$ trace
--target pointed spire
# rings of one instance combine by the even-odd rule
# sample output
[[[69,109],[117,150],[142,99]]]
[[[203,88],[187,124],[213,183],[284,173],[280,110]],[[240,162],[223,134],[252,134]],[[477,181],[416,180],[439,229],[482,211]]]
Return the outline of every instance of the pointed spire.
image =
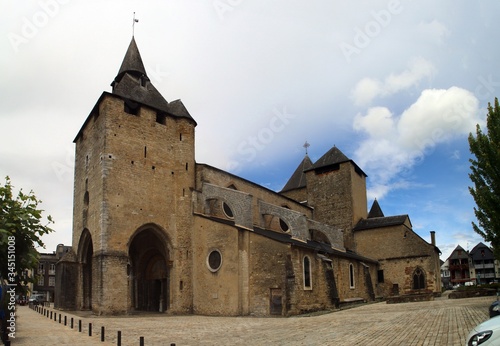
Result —
[[[310,159],[307,154],[298,166],[290,178],[281,191],[283,192],[304,187],[306,186],[305,170],[309,169],[312,165],[312,161]]]
[[[152,84],[146,73],[143,62],[136,43],[133,36],[118,73],[111,85],[113,94],[123,97],[134,102],[146,105],[154,108],[162,112],[178,117],[188,118],[194,122],[194,120],[180,100],[169,103]]]
[[[146,71],[139,51],[136,42],[133,36],[130,43],[123,61],[118,73],[115,79],[115,82],[119,82],[125,73],[129,73],[133,75],[138,77],[145,76],[147,77]]]
[[[350,161],[350,159],[344,154],[335,146],[334,146],[326,153],[319,159],[317,160],[311,168],[314,169],[341,163]]]
[[[356,171],[359,174],[367,177],[367,175],[359,168],[355,162],[350,159],[339,149],[334,145],[332,148],[315,162],[309,170],[317,170],[319,171],[324,170],[328,171],[333,167],[337,167],[337,170],[339,165],[344,163],[349,162],[355,167]]]
[[[383,213],[379,204],[376,198],[375,199],[369,213],[367,217],[368,218],[384,217],[384,213]]]

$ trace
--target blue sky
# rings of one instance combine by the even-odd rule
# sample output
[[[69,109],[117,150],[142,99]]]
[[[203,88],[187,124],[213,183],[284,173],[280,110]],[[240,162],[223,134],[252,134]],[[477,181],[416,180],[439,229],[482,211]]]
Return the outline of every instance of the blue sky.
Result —
[[[304,141],[310,142],[309,155],[314,162],[335,144],[367,173],[369,205],[376,197],[386,215],[409,214],[415,231],[429,242],[429,231],[434,231],[444,260],[457,245],[470,249],[482,239],[471,230],[474,203],[468,192],[469,153],[466,135],[484,122],[487,104],[499,95],[500,77],[497,71],[500,52],[494,39],[500,28],[497,18],[500,5],[494,2],[446,1],[356,1],[346,2],[326,0],[300,1],[296,0],[116,1],[43,0],[31,1],[0,0],[2,7],[0,30],[1,109],[0,114],[0,176],[9,175],[15,186],[34,191],[43,201],[42,207],[56,219],[55,233],[44,238],[49,252],[59,243],[71,244],[74,138],[102,91],[109,91],[131,38],[133,11],[139,20],[135,28],[135,37],[152,82],[169,102],[180,98],[197,122],[196,161],[224,169],[274,190],[280,190],[304,156]]]

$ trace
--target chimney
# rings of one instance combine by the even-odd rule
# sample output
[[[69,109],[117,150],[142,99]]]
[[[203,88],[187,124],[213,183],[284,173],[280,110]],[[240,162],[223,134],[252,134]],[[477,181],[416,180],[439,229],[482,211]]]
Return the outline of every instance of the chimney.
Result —
[[[431,237],[431,244],[434,246],[436,246],[435,233],[435,231],[430,231]]]

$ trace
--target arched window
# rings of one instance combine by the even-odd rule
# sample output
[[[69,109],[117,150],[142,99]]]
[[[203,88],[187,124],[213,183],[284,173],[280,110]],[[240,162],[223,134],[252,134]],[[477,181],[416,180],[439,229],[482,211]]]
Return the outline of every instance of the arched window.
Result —
[[[417,267],[414,272],[413,275],[413,286],[412,284],[413,289],[424,289],[426,288],[425,279],[425,274],[421,268],[419,267]]]
[[[355,288],[354,271],[354,267],[352,263],[350,263],[349,266],[349,279],[350,287],[351,289]]]
[[[303,271],[304,285],[304,289],[306,290],[310,290],[312,289],[311,272],[311,265],[310,260],[308,256],[304,256],[303,261]]]
[[[89,206],[89,192],[87,191],[85,191],[84,198],[83,215],[82,214],[83,223],[84,227],[87,227],[88,214]],[[87,185],[87,181],[86,179],[86,183]]]

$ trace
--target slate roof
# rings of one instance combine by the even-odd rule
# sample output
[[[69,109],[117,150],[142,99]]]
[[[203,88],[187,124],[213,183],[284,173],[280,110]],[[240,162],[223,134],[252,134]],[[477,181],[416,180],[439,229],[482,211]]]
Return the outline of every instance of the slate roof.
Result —
[[[374,201],[367,217],[368,219],[378,217],[384,217],[384,215],[379,204],[377,200],[375,199]]]
[[[335,146],[334,146],[311,166],[307,171],[314,170],[320,170],[347,162],[351,162],[355,167],[358,172],[366,177],[367,176],[359,167],[355,162],[351,160],[344,154]]]
[[[290,178],[281,191],[283,192],[304,187],[306,186],[306,182],[305,171],[312,166],[312,162],[307,154],[302,161],[298,166]]]
[[[330,245],[312,240],[302,241],[293,238],[290,234],[271,231],[260,227],[254,226],[252,230],[246,228],[242,228],[234,224],[234,220],[227,220],[200,214],[196,214],[197,216],[212,220],[212,221],[233,226],[242,231],[249,231],[272,240],[291,245],[308,249],[313,250],[317,253],[324,253],[340,257],[354,259],[369,263],[377,264],[379,262],[375,259],[365,257],[354,252],[348,251],[344,252],[339,250],[333,249]]]
[[[132,38],[118,73],[111,85],[113,88],[112,93],[135,102],[146,105],[173,116],[187,118],[194,121],[194,120],[180,100],[177,100],[169,103],[154,86],[147,75],[141,56],[134,38]]]
[[[115,80],[118,83],[125,73],[134,73],[139,77],[143,75],[147,75],[143,62],[134,37],[133,36],[130,43],[123,61]]]
[[[283,188],[280,192],[284,192],[300,188],[306,187],[306,181],[305,172],[313,170],[326,170],[342,163],[349,162],[353,164],[357,172],[361,175],[367,176],[356,164],[345,155],[335,146],[332,148],[313,164],[308,155],[305,156]]]
[[[335,146],[334,146],[319,159],[315,162],[311,169],[316,169],[331,165],[350,161],[350,159],[345,155]]]
[[[294,239],[290,234],[282,233],[271,231],[254,226],[253,228],[253,232],[260,235],[270,239],[300,247],[311,249],[317,252],[321,252],[341,257],[355,259],[370,263],[378,263],[378,261],[374,259],[369,258],[359,255],[356,253],[347,251],[345,252],[334,249],[329,245],[327,244],[315,241],[309,240],[305,242]]]
[[[393,226],[401,225],[405,223],[407,219],[409,219],[408,215],[397,215],[399,216],[379,217],[369,218],[360,220],[353,229],[354,231],[358,231],[376,228],[386,227]]]
[[[481,242],[480,242],[470,251],[470,255],[473,259],[475,261],[490,260],[494,260],[495,258],[493,252],[488,246]]]
[[[451,254],[448,259],[461,259],[468,258],[469,256],[468,252],[465,250],[459,245],[456,247]],[[461,253],[459,256],[459,252],[461,252]]]

